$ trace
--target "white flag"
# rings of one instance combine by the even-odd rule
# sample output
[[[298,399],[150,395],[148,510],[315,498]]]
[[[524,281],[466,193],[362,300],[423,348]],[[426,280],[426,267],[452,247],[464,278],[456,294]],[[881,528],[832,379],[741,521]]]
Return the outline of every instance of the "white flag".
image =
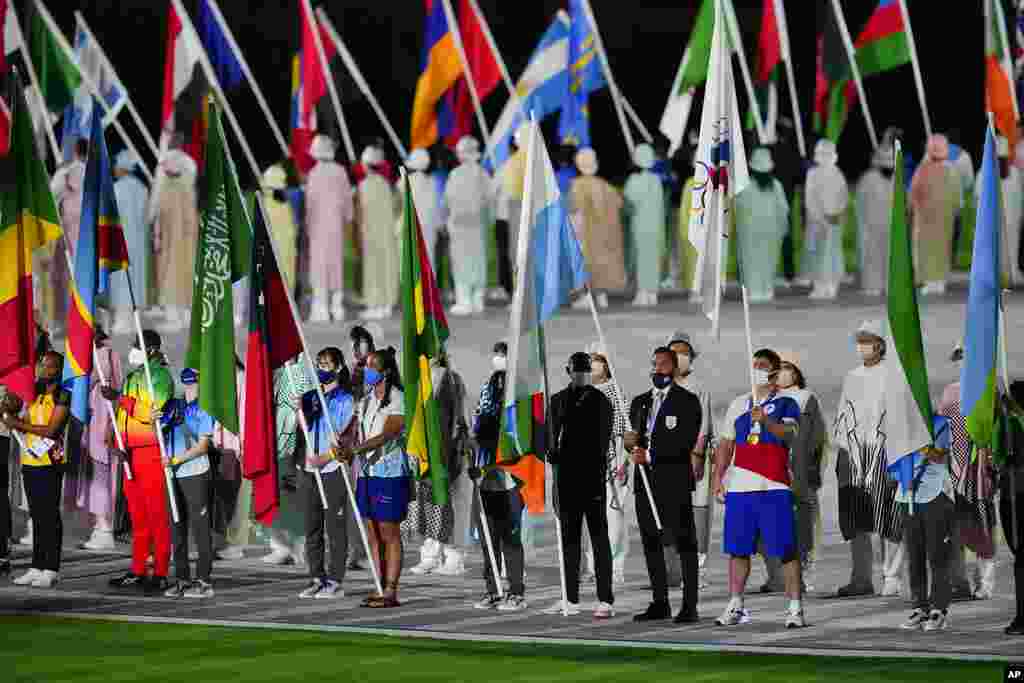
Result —
[[[721,296],[724,285],[725,258],[729,221],[727,215],[734,197],[745,188],[749,181],[747,163],[738,110],[723,7],[724,0],[715,0],[715,20],[699,143],[695,156],[695,167],[689,227],[689,240],[698,254],[693,290],[700,294],[705,312],[712,321],[713,334],[717,337]]]

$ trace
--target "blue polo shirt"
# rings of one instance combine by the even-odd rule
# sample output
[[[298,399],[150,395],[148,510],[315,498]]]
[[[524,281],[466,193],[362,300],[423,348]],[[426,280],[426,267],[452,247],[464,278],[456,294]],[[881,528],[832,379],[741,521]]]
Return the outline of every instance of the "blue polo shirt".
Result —
[[[789,446],[762,426],[755,443],[750,442],[753,425],[751,418],[752,401],[748,394],[735,398],[730,407],[722,424],[721,437],[735,442],[735,455],[729,481],[729,493],[741,493],[774,490],[790,490],[789,462]],[[762,402],[761,406],[767,416],[775,421],[788,425],[797,425],[802,412],[794,398],[775,392]]]

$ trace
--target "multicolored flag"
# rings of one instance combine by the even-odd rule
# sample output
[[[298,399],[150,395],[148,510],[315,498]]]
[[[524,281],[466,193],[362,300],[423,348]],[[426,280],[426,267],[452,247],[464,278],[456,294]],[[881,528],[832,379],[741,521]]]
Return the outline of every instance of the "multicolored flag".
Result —
[[[854,44],[857,63],[862,77],[866,77],[901,67],[911,62],[911,52],[901,6],[901,0],[880,0],[879,4],[868,20]]]
[[[244,79],[244,73],[242,65],[232,46],[225,27],[220,22],[218,14],[213,6],[214,0],[199,0],[198,23],[197,28],[202,45],[205,50],[218,81],[225,92],[232,91],[240,87]]]
[[[201,65],[202,46],[184,24],[187,19],[179,16],[174,4],[168,3],[167,38],[161,124],[161,147],[168,147],[171,136],[177,133],[184,138],[183,150],[191,156],[202,168],[204,149],[206,145],[208,111],[206,105],[209,86]]]
[[[288,293],[289,287],[279,269],[272,241],[268,231],[262,200],[258,197],[253,222],[253,234],[249,286],[249,307],[250,315],[245,378],[245,408],[243,424],[243,476],[252,481],[253,497],[252,507],[255,520],[266,527],[272,525],[279,509],[280,495],[278,487],[276,418],[274,376],[276,371],[302,352],[303,345]]]
[[[440,409],[432,386],[430,361],[439,356],[449,335],[448,327],[441,298],[431,266],[407,176],[404,183],[404,200],[401,277],[402,325],[402,375],[405,387],[406,405],[406,451],[419,460],[419,477],[429,476],[432,484],[433,500],[438,506],[448,503],[448,477],[440,425]]]
[[[713,335],[718,335],[720,301],[724,284],[724,274],[729,222],[726,217],[734,199],[750,182],[746,155],[737,104],[731,55],[726,36],[725,15],[720,2],[715,2],[710,57],[698,148],[695,154],[694,184],[689,223],[689,240],[697,253],[697,265],[692,289],[702,296],[704,312],[712,322]]]
[[[1001,309],[1001,227],[1003,223],[1003,210],[1000,197],[1000,179],[994,132],[990,125],[987,129],[977,194],[977,215],[972,257],[964,337],[964,359],[961,369],[961,414],[966,417],[967,429],[973,443],[980,447],[989,447],[993,442],[998,390],[996,368]]]
[[[587,147],[591,145],[588,101],[591,94],[608,86],[604,69],[598,54],[595,37],[597,29],[591,22],[583,0],[570,0],[569,7],[571,25],[569,37],[569,90],[566,103],[561,113],[559,127],[559,137],[564,144],[570,144],[580,147]]]
[[[1019,137],[1017,128],[1019,119],[1019,109],[1013,82],[1013,65],[1006,30],[1006,21],[1001,1],[995,0],[984,0],[985,32],[985,85],[986,111],[993,114],[996,130],[1010,142],[1010,153],[1013,158]]]
[[[32,292],[32,255],[35,250],[56,240],[62,236],[58,211],[49,187],[49,176],[37,152],[30,115],[20,80],[12,76],[9,100],[12,104],[12,132],[10,153],[0,161],[0,261],[5,266],[0,269],[0,326],[5,332],[0,338],[0,382],[27,402],[34,398],[36,330]]]
[[[128,251],[116,201],[110,156],[104,138],[101,117],[91,116],[90,150],[83,181],[81,218],[78,241],[74,249],[74,279],[70,284],[71,291],[66,323],[66,361],[64,367],[64,381],[70,383],[72,394],[71,413],[84,424],[88,424],[90,381],[94,358],[95,318],[97,298],[110,292],[110,273],[128,268]]]
[[[226,142],[217,105],[210,103],[211,116],[209,136],[205,153],[205,204],[202,208],[199,235],[197,241],[189,345],[185,360],[186,366],[197,369],[200,375],[199,406],[231,433],[239,434],[235,366],[235,343],[232,284],[248,274],[251,255],[252,228],[237,179],[237,173]]]
[[[429,148],[439,138],[437,111],[437,104],[463,74],[463,67],[446,15],[443,0],[425,0],[426,14],[421,72],[418,80],[413,104],[411,128],[411,148]]]
[[[523,497],[529,511],[535,514],[544,511],[544,466],[542,460],[547,451],[546,419],[547,397],[543,324],[555,316],[561,307],[569,302],[571,292],[583,288],[589,280],[580,246],[561,197],[556,176],[536,120],[530,122],[524,202],[518,240],[517,283],[512,304],[507,379],[497,463],[521,482]]]
[[[460,0],[457,12],[459,31],[469,69],[481,103],[493,92],[501,82],[501,74],[497,59],[487,40],[481,23],[469,0]],[[471,133],[473,129],[474,107],[467,80],[463,74],[438,103],[438,126],[439,134],[449,148],[454,148],[460,138]]]
[[[781,11],[781,0],[763,0],[762,21],[758,42],[758,48],[754,80],[755,93],[762,113],[764,127],[768,140],[775,140],[778,114],[778,91],[777,84],[784,59],[780,27],[776,12]],[[747,129],[754,128],[753,109],[748,110]]]
[[[884,403],[886,419],[886,469],[908,491],[924,449],[935,444],[935,418],[930,395],[914,272],[913,249],[908,220],[904,159],[900,143],[896,140],[895,165],[889,241],[889,270],[887,298],[889,333]]]

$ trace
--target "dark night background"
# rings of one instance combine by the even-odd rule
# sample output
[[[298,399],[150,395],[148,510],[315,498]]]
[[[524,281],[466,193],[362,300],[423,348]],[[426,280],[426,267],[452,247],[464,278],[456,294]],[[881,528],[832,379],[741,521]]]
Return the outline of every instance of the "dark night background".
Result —
[[[934,130],[958,136],[978,162],[985,121],[983,69],[984,36],[981,1],[908,0]],[[700,0],[657,2],[646,0],[591,0],[618,84],[651,131],[655,131],[690,32]],[[407,142],[412,99],[421,59],[423,4],[421,0],[329,0],[323,3],[400,136]],[[70,40],[74,27],[73,11],[80,9],[109,56],[154,136],[158,126],[164,65],[166,0],[50,0],[47,5]],[[260,2],[221,0],[220,5],[286,136],[290,105],[290,61],[299,43],[298,1]],[[558,0],[479,0],[514,80],[518,78],[543,30],[563,3]],[[924,130],[910,66],[867,79],[865,85],[879,137],[887,125],[900,125],[906,132],[905,144],[917,157],[923,147]],[[828,0],[789,0],[785,3],[796,72],[798,94],[809,145],[813,144],[812,122],[816,36],[824,22]],[[602,161],[602,174],[620,178],[628,169],[627,152],[607,89],[591,98],[592,137]],[[271,163],[280,153],[248,89],[230,97],[261,167]],[[840,143],[841,164],[848,174],[859,174],[869,161],[871,150],[860,110],[854,109]],[[752,71],[761,18],[762,0],[733,0]],[[345,109],[358,154],[363,142],[385,134],[367,104],[361,101]],[[844,12],[854,40],[878,0],[843,0]],[[493,126],[507,98],[503,85],[484,103],[489,125]],[[790,107],[785,84],[780,83],[780,114],[789,115]],[[737,89],[744,112],[746,100],[737,66]],[[16,0],[24,24],[29,2]],[[689,126],[699,128],[699,110],[692,112]],[[195,20],[195,0],[183,2]],[[133,129],[129,116],[120,117],[126,128]],[[107,138],[118,148],[115,134]],[[1006,2],[1007,17],[1014,16]]]

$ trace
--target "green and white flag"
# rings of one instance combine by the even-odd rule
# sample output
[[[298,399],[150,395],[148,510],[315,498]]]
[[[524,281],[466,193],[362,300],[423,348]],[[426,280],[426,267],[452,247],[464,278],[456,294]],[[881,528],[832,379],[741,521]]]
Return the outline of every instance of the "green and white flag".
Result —
[[[193,305],[190,326],[190,341],[184,364],[199,371],[199,406],[233,434],[239,434],[239,420],[237,402],[234,320],[232,284],[248,274],[251,252],[252,230],[235,170],[224,136],[218,108],[211,102],[209,131],[205,151],[205,200],[202,208],[194,271]]]

